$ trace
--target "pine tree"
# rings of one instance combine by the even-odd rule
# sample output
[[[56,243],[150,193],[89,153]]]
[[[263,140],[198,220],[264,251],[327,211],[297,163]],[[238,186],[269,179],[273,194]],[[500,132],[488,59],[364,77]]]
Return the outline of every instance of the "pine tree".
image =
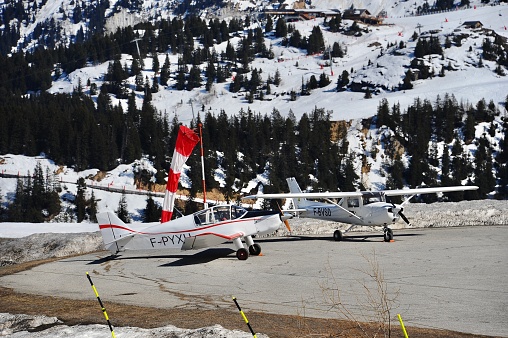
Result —
[[[146,205],[145,209],[143,213],[143,222],[146,223],[152,222],[156,222],[160,220],[161,212],[162,208],[156,204],[151,195],[150,194],[146,200]]]
[[[324,39],[321,30],[318,26],[314,26],[310,35],[309,36],[307,46],[307,53],[310,55],[317,53],[323,52],[325,47],[324,43]]]
[[[273,20],[270,14],[269,16],[268,14],[267,19],[265,26],[265,31],[266,33],[270,33],[273,29]]]
[[[288,30],[285,19],[283,18],[279,18],[276,23],[275,32],[275,36],[278,37],[284,37],[287,35],[288,31]]]
[[[165,86],[167,86],[170,78],[170,62],[168,54],[166,54],[166,56],[165,61],[161,70],[160,77],[160,83]]]
[[[277,87],[278,86],[280,85],[282,80],[281,81],[281,76],[279,70],[277,69],[275,73],[274,79],[274,83]]]
[[[377,110],[376,121],[376,127],[379,128],[384,125],[389,126],[390,124],[390,110],[388,100],[384,97],[379,103]]]
[[[6,211],[7,213],[7,221],[14,222],[25,221],[25,214],[29,196],[28,195],[24,188],[23,180],[20,178],[18,178],[17,181],[15,193],[13,201],[8,207]]]
[[[478,140],[477,149],[475,153],[475,171],[474,169],[475,177],[474,184],[480,188],[477,191],[479,198],[482,199],[486,198],[488,194],[495,190],[496,180],[493,173],[492,159],[492,155],[489,143],[485,136],[484,136]]]
[[[84,178],[83,179],[82,177],[78,179],[77,184],[77,193],[76,195],[74,204],[76,205],[76,210],[77,222],[80,223],[84,220],[85,220],[86,214],[86,204],[87,204],[85,196],[86,188],[86,184]]]
[[[88,201],[88,205],[87,212],[89,216],[90,221],[95,223],[96,221],[97,223],[97,216],[96,218],[97,212],[97,201],[94,193],[92,189],[92,192],[90,200]]]
[[[116,213],[120,220],[121,220],[125,223],[130,223],[130,217],[128,212],[128,208],[127,204],[126,197],[125,193],[122,193]]]
[[[401,89],[406,90],[411,89],[413,88],[413,84],[411,83],[413,75],[411,71],[412,70],[408,70],[405,75],[404,79],[403,80],[403,84],[401,85]]]
[[[365,99],[369,99],[372,98],[372,94],[370,89],[368,86],[365,92],[364,97]]]
[[[206,83],[205,87],[206,91],[210,91],[214,82],[214,80],[217,75],[217,71],[213,62],[214,61],[209,60],[206,70],[205,74],[206,78]]]
[[[157,54],[156,54],[153,56],[152,69],[154,72],[154,73],[158,73],[159,71],[160,66]]]
[[[136,76],[141,74],[141,67],[137,58],[133,58],[133,60],[131,64],[130,76]]]
[[[319,82],[318,84],[319,88],[323,88],[329,85],[331,82],[329,78],[325,73],[321,73],[319,78]]]

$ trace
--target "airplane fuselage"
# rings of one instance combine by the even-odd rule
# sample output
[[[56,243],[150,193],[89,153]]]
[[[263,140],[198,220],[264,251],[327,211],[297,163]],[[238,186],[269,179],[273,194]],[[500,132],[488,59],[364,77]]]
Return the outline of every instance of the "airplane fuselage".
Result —
[[[156,222],[152,223],[122,224],[105,224],[100,226],[102,231],[108,228],[114,229],[114,243],[116,251],[133,250],[168,249],[191,249],[188,244],[184,246],[185,242],[192,238],[198,238],[202,241],[207,241],[207,244],[214,245],[222,243],[235,238],[256,235],[263,235],[274,232],[281,224],[280,217],[277,212],[265,213],[258,215],[252,215],[252,212],[246,212],[245,209],[228,206],[218,206],[163,223]]]
[[[360,205],[356,207],[341,207],[328,203],[313,202],[312,205],[306,206],[304,207],[305,211],[302,212],[301,217],[305,217],[332,221],[357,225],[376,226],[382,226],[395,223],[399,218],[399,216],[393,212],[394,205],[384,202],[377,202],[366,205]],[[395,205],[395,208],[401,209],[400,206]]]

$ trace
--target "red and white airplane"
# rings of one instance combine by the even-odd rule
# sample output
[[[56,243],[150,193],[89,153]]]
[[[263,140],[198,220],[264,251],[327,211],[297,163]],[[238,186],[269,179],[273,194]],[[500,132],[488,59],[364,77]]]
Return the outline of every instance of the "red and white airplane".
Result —
[[[161,222],[124,224],[113,212],[98,213],[97,217],[105,248],[114,255],[124,250],[142,250],[179,249],[183,250],[200,249],[220,244],[232,240],[237,250],[236,255],[239,260],[246,260],[251,255],[261,255],[261,246],[253,242],[253,236],[274,233],[282,224],[283,216],[278,211],[248,211],[240,206],[232,205],[218,205],[172,220],[174,200],[182,167],[192,151],[199,138],[194,132],[185,126],[181,126],[177,140],[169,175],[162,211]],[[243,245],[242,239],[246,244],[247,248]]]
[[[282,211],[297,213],[302,217],[345,223],[351,226],[343,232],[346,233],[358,225],[375,227],[382,226],[384,233],[384,241],[391,241],[393,237],[393,232],[389,225],[395,223],[400,219],[411,225],[403,213],[403,207],[414,195],[423,194],[476,190],[478,186],[463,186],[441,187],[375,191],[339,192],[302,192],[295,178],[287,178],[290,193],[262,194],[245,196],[246,199],[262,198],[267,199],[291,199],[294,209]],[[410,196],[401,204],[397,204],[386,201],[386,196]],[[344,233],[337,229],[333,236],[336,241],[341,241]],[[312,201],[308,199],[319,199],[327,202]],[[330,199],[340,199],[336,203]]]
[[[251,255],[258,255],[262,252],[260,245],[254,242],[252,236],[270,234],[277,230],[282,223],[280,213],[275,211],[250,211],[235,205],[219,205],[163,223],[141,223],[125,224],[112,212],[100,213],[97,217],[105,246],[113,255],[125,250],[174,249],[188,250],[193,249],[201,249],[217,245],[232,240],[237,250],[236,255],[239,260],[246,260]],[[245,240],[248,250],[244,246],[242,239]]]

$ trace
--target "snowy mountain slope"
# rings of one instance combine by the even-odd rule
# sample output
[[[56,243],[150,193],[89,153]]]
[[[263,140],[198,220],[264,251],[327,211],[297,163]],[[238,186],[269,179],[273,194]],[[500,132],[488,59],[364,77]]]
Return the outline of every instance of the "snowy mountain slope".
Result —
[[[484,61],[484,68],[477,67],[483,41],[490,32],[482,30],[472,30],[461,26],[464,21],[480,20],[485,28],[494,30],[498,34],[508,38],[508,32],[505,28],[508,15],[508,4],[502,3],[497,6],[480,6],[480,1],[471,1],[477,7],[418,17],[403,17],[423,1],[392,3],[386,1],[354,2],[357,7],[386,9],[388,3],[392,8],[383,26],[361,26],[366,29],[361,36],[355,37],[329,32],[323,25],[323,19],[293,23],[297,29],[307,36],[315,25],[320,25],[327,45],[337,42],[346,50],[345,58],[334,58],[331,68],[322,55],[308,56],[305,50],[281,46],[281,39],[268,35],[264,42],[273,49],[276,58],[272,60],[257,58],[250,67],[260,69],[263,80],[279,71],[282,79],[281,86],[271,88],[273,92],[262,101],[256,100],[249,104],[242,93],[230,93],[229,88],[232,79],[222,84],[215,84],[211,91],[207,92],[202,88],[191,91],[178,91],[173,89],[174,79],[170,80],[170,86],[163,88],[153,95],[153,103],[157,109],[171,117],[176,115],[180,122],[188,124],[194,115],[210,112],[217,114],[222,110],[231,115],[236,114],[242,109],[262,114],[270,114],[274,108],[286,115],[291,111],[298,118],[305,113],[310,113],[315,107],[324,108],[331,113],[331,120],[351,120],[349,141],[350,151],[360,153],[377,142],[376,131],[370,131],[367,138],[361,132],[361,119],[374,116],[381,99],[387,99],[391,104],[400,103],[402,111],[418,97],[433,102],[447,93],[455,95],[457,101],[474,104],[481,99],[492,100],[503,114],[507,108],[502,105],[508,93],[508,76],[498,76],[494,71],[496,66],[494,62]],[[436,30],[442,44],[447,35],[458,33],[469,35],[460,45],[444,49],[444,59],[434,56],[425,58],[437,72],[444,65],[451,65],[454,70],[445,72],[445,76],[413,81],[414,89],[402,91],[393,89],[400,84],[413,56],[416,43],[411,37],[413,33],[421,31],[422,35]],[[80,83],[85,84],[89,80],[101,87],[109,62],[99,65],[89,66],[64,75],[54,82],[49,91],[55,93],[71,93]],[[349,71],[352,83],[367,83],[378,91],[371,99],[365,99],[363,92],[346,91],[338,93],[335,89],[337,80],[342,71]],[[299,91],[302,83],[312,76],[318,77],[324,73],[330,77],[331,83],[327,87],[315,90],[308,96],[299,96],[295,102],[289,99],[289,91]],[[369,159],[372,169],[363,180],[370,183],[367,187],[382,189],[386,179],[380,169],[382,158],[381,152],[376,159]],[[49,0],[40,10],[37,20],[59,15],[61,7],[69,11],[73,8],[70,3],[63,0],[54,2]],[[133,187],[133,180],[127,175],[116,175],[112,173],[99,184]],[[117,209],[119,198],[118,194],[107,198],[99,195],[100,208]],[[70,196],[75,192],[73,183],[80,177],[94,176],[96,169],[88,172],[70,174],[68,188]],[[340,6],[350,6],[350,1],[317,1],[314,6],[324,8],[334,8]],[[132,215],[138,215],[145,205],[144,197],[140,202],[134,202],[134,195],[127,195],[128,205],[134,205]],[[145,59],[144,77],[153,78],[152,59],[151,55]],[[9,180],[1,190],[7,199],[15,189],[15,180]],[[178,55],[169,54],[174,74],[178,63]],[[129,66],[132,61],[132,55],[122,55],[122,64]],[[113,104],[122,104],[126,111],[126,100],[118,100],[113,97]],[[481,135],[488,126],[478,125],[476,134]],[[227,47],[225,42],[214,47],[219,53]],[[143,99],[143,94],[138,92],[136,96],[139,108]],[[127,80],[129,87],[134,88],[134,77]],[[159,64],[164,62],[165,54],[158,54]],[[492,140],[493,145],[498,144],[500,136],[496,135]],[[148,1],[143,3],[143,9],[155,4]],[[240,38],[235,36],[230,42],[237,44]],[[128,171],[132,169],[128,166],[117,169]],[[397,50],[397,46],[402,42],[406,46]],[[21,166],[25,175],[26,169],[34,166]],[[355,165],[360,171],[360,162]],[[25,159],[15,158],[22,163]],[[352,23],[346,20],[346,27]],[[474,149],[470,149],[470,157]]]
[[[246,92],[232,93],[228,90],[233,78],[222,84],[215,83],[209,93],[202,88],[189,91],[177,91],[173,87],[177,80],[171,79],[168,86],[153,94],[153,104],[160,111],[171,116],[176,115],[183,124],[188,122],[202,110],[218,114],[222,109],[229,115],[237,114],[241,109],[269,115],[274,108],[285,115],[292,111],[298,119],[303,113],[309,113],[316,107],[332,112],[331,120],[344,120],[374,116],[380,100],[386,98],[390,104],[399,103],[404,110],[417,97],[434,101],[438,95],[442,96],[446,93],[454,94],[457,100],[474,104],[483,98],[488,102],[492,99],[497,105],[504,101],[507,94],[508,76],[499,76],[494,72],[496,63],[484,60],[484,68],[478,68],[483,40],[487,37],[485,31],[472,31],[461,26],[465,21],[478,20],[484,23],[485,28],[494,30],[498,34],[507,37],[508,31],[504,29],[508,15],[508,5],[502,4],[498,6],[486,6],[418,17],[389,17],[382,26],[364,26],[369,31],[358,38],[330,32],[323,27],[323,19],[295,22],[295,28],[307,36],[315,25],[320,25],[325,42],[329,46],[337,42],[347,51],[344,58],[334,58],[331,68],[322,55],[308,56],[305,50],[281,46],[281,40],[269,35],[265,40],[267,47],[272,47],[275,57],[271,60],[257,57],[251,65],[251,69],[260,69],[263,82],[278,71],[283,79],[279,86],[272,86],[272,95],[266,95],[264,101],[256,100],[249,104],[244,96]],[[443,66],[451,66],[454,71],[446,71],[444,77],[434,77],[430,79],[414,81],[412,90],[401,91],[396,89],[401,83],[412,59],[416,42],[411,39],[412,33],[421,31],[422,35],[434,30],[442,43],[449,34],[463,33],[469,35],[460,47],[454,46],[444,50],[444,58],[434,55],[429,63],[437,75]],[[80,69],[54,82],[50,92],[70,92],[78,86],[78,80],[85,84],[89,79],[100,87],[108,63],[97,66]],[[370,85],[378,93],[371,99],[365,99],[363,92],[336,92],[336,82],[343,71],[348,71],[352,83]],[[299,93],[303,82],[307,82],[312,75],[318,78],[322,74],[328,76],[331,82],[327,87],[313,90],[310,96],[299,96],[296,101],[291,101],[289,93],[294,90]],[[151,70],[152,58],[147,56],[143,74],[150,79],[155,75]],[[169,54],[172,73],[176,72],[179,56]],[[124,54],[121,62],[130,65],[132,57]],[[219,54],[226,46],[225,42],[215,47]],[[165,54],[159,54],[159,64],[164,64]],[[134,76],[128,80],[130,87],[134,88]],[[399,43],[403,43],[406,47],[397,51]],[[114,104],[120,102],[126,107],[126,100],[118,101],[114,100]],[[138,107],[142,101],[142,95],[138,95]],[[230,43],[235,44],[240,38],[233,38]]]

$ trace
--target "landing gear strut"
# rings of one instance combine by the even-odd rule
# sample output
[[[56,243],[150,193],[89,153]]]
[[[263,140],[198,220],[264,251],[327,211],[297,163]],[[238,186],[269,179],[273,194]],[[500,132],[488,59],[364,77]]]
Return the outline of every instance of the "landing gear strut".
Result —
[[[242,242],[241,238],[237,238],[232,241],[237,249],[236,256],[239,260],[244,260],[248,259],[249,255],[258,256],[261,254],[261,247],[259,244],[255,243],[254,242],[251,236],[246,236],[245,239],[245,243],[247,244],[248,250],[245,248]]]

